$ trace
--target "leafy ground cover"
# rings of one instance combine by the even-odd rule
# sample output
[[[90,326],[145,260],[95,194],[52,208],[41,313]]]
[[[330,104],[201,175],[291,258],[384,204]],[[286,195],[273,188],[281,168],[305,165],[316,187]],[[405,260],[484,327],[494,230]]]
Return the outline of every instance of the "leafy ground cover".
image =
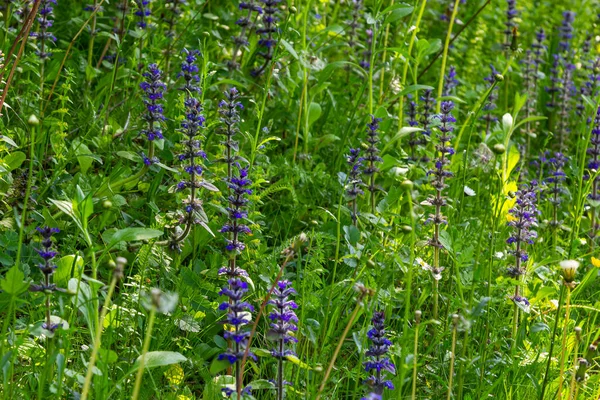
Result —
[[[183,0],[91,0],[88,6],[74,0],[3,0],[0,36],[0,327],[0,398],[5,399],[284,399],[600,399],[599,253],[600,211],[600,25],[596,2],[580,0],[566,2],[522,0],[257,0],[237,1]]]

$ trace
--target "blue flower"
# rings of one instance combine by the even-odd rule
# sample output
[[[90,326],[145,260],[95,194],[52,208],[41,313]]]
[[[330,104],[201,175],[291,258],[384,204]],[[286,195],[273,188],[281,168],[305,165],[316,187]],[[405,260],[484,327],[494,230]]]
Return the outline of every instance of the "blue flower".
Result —
[[[394,387],[391,381],[386,378],[387,373],[396,374],[395,366],[387,356],[386,356],[392,343],[386,336],[385,323],[385,316],[383,311],[376,311],[371,320],[373,327],[366,333],[371,342],[370,348],[365,352],[369,360],[363,363],[366,372],[372,373],[366,381],[370,388],[371,392],[370,396],[381,396],[386,388],[393,389]],[[371,399],[377,397],[366,397]]]
[[[224,333],[224,337],[229,343],[229,347],[227,351],[218,356],[218,360],[226,360],[231,364],[236,364],[236,368],[240,368],[239,363],[243,358],[245,353],[250,332],[243,328],[251,322],[249,314],[254,311],[253,307],[247,302],[243,300],[248,290],[248,284],[238,278],[232,278],[228,280],[228,285],[221,290],[219,294],[228,297],[228,302],[223,302],[219,307],[220,310],[227,311],[225,322],[228,327]],[[249,352],[249,356],[255,359],[254,353]]]
[[[163,138],[161,126],[161,122],[166,120],[163,114],[164,110],[161,102],[167,86],[161,81],[162,71],[158,68],[157,64],[149,64],[148,71],[143,74],[145,81],[140,84],[140,88],[144,91],[145,95],[144,103],[146,107],[146,111],[142,117],[146,121],[147,127],[141,131],[150,141]]]
[[[40,40],[40,50],[36,51],[37,56],[43,61],[51,56],[51,52],[46,51],[46,46],[51,42],[55,42],[57,39],[52,32],[47,31],[53,26],[53,5],[56,5],[56,0],[41,0],[38,11],[38,17],[37,19],[39,28],[39,32],[31,32],[30,37]]]
[[[525,262],[529,259],[524,245],[532,244],[537,235],[533,228],[537,221],[537,216],[539,212],[537,208],[537,195],[536,191],[537,185],[537,181],[532,181],[530,185],[522,185],[515,195],[516,199],[515,205],[508,211],[512,218],[508,223],[508,226],[512,227],[513,231],[511,235],[507,240],[507,244],[515,244],[515,249],[509,251],[515,258],[515,265],[507,268],[507,274],[512,277],[517,278],[525,273],[525,269],[521,267],[521,262]]]

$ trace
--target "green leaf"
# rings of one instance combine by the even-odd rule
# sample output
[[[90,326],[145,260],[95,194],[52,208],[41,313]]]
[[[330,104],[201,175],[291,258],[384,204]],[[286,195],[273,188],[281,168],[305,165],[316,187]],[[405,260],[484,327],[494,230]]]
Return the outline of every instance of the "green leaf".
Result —
[[[77,159],[83,174],[86,174],[89,169],[92,165],[95,158],[90,150],[87,145],[78,141],[74,141],[72,146],[74,151],[77,156]]]
[[[353,225],[349,225],[351,226],[344,226],[345,238],[349,244],[353,245],[353,246],[357,244],[360,239],[361,234],[357,227]]]
[[[398,94],[398,97],[404,96],[411,93],[421,90],[433,90],[434,88],[430,86],[424,85],[420,85],[416,84],[418,85],[412,85],[407,87]]]
[[[3,141],[13,146],[14,147],[18,147],[16,143],[10,138],[8,136],[2,135],[0,137],[0,141]]]
[[[398,4],[390,7],[389,6],[387,10],[393,7],[396,9],[391,10],[385,20],[383,24],[384,26],[388,24],[392,23],[406,16],[412,14],[414,7],[410,6],[406,6],[402,4]]]
[[[164,366],[175,364],[187,361],[187,358],[181,354],[177,352],[167,351],[153,351],[145,354],[145,364],[144,369],[147,369]],[[132,368],[136,370],[140,367],[139,366],[141,355],[135,362]]]
[[[218,358],[214,358],[210,366],[210,374],[215,375],[231,366],[231,364],[226,360],[218,360]]]
[[[297,53],[294,49],[290,43],[283,39],[279,39],[281,44],[289,53],[291,55],[296,59],[297,59],[298,61],[299,57]]]
[[[120,242],[129,242],[134,241],[147,240],[159,237],[163,235],[163,231],[153,229],[145,228],[127,228],[120,230],[116,231],[110,238],[107,248],[108,250]]]
[[[311,102],[308,112],[308,122],[309,126],[311,125],[321,116],[322,112],[321,106],[317,103],[313,102]]]
[[[28,282],[24,281],[24,273],[14,264],[8,271],[4,279],[0,280],[0,287],[7,293],[14,296],[18,296],[28,290],[29,284]]]
[[[60,287],[66,287],[69,279],[71,278],[71,272],[73,272],[73,277],[79,279],[82,274],[84,263],[84,259],[77,255],[68,255],[59,259],[56,263],[56,269],[53,275],[54,282]]]
[[[4,161],[7,166],[9,171],[11,171],[19,167],[25,161],[26,157],[25,153],[17,151],[10,154],[4,158]]]
[[[273,383],[265,379],[259,379],[251,382],[249,385],[252,389],[253,390],[270,389],[274,389],[275,387]]]

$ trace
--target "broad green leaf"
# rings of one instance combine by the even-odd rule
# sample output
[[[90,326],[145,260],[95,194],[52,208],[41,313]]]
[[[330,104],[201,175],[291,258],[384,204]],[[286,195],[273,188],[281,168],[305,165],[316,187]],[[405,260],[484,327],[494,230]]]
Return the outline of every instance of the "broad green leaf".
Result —
[[[107,249],[111,248],[120,242],[129,242],[134,241],[147,240],[159,237],[163,235],[163,231],[153,229],[145,228],[126,228],[116,231],[110,238],[108,246],[107,244]]]
[[[29,284],[28,282],[24,281],[24,274],[15,264],[8,271],[4,279],[0,280],[0,287],[7,293],[14,296],[18,296],[28,290]]]
[[[7,166],[9,171],[15,170],[16,168],[20,167],[22,163],[27,159],[26,155],[22,152],[18,151],[12,153],[8,155],[4,158],[4,162]]]
[[[59,259],[56,263],[56,267],[57,267],[53,276],[54,278],[54,282],[60,287],[66,287],[68,281],[71,277],[71,272],[73,272],[73,278],[80,278],[83,271],[84,259],[77,255],[68,255]]]
[[[148,369],[158,367],[170,365],[187,361],[187,358],[181,354],[177,352],[167,351],[153,351],[145,354],[145,363],[144,369]],[[141,355],[135,362],[132,368],[136,370],[140,367],[139,366]]]
[[[322,112],[321,106],[317,103],[313,102],[309,105],[308,116],[308,122],[309,126],[311,125],[321,116]]]
[[[421,90],[431,90],[435,89],[431,86],[423,85],[410,85],[412,86],[408,86],[398,94],[398,97],[404,96],[411,93]]]

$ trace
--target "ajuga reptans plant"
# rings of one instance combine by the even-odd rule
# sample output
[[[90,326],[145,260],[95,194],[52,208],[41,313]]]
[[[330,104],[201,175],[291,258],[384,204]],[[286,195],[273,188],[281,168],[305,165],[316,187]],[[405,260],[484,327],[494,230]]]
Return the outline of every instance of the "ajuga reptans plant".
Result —
[[[236,23],[241,29],[238,36],[233,37],[234,48],[232,55],[232,59],[228,62],[228,66],[232,69],[237,69],[239,66],[237,59],[242,48],[248,45],[247,33],[254,27],[252,20],[256,17],[252,17],[255,12],[257,16],[262,14],[263,10],[261,6],[257,4],[257,0],[249,0],[247,1],[240,1],[239,5],[239,9],[246,14],[238,19]]]
[[[347,177],[346,190],[346,195],[347,199],[351,204],[351,216],[353,225],[357,226],[358,210],[358,196],[362,196],[364,193],[363,188],[365,185],[361,178],[364,158],[360,156],[360,148],[350,148],[349,153],[347,156],[347,163],[349,166],[349,172]]]
[[[268,337],[275,341],[275,347],[271,352],[272,356],[277,359],[277,376],[275,382],[277,393],[276,400],[281,400],[284,398],[285,386],[292,384],[284,379],[284,360],[289,356],[295,356],[295,352],[287,347],[291,343],[295,343],[299,340],[294,336],[297,329],[296,323],[298,319],[294,310],[298,308],[297,304],[289,298],[296,293],[290,281],[282,280],[277,282],[273,290],[272,296],[268,303],[273,306],[269,318],[271,322]]]
[[[395,366],[388,357],[387,354],[392,343],[386,336],[385,321],[385,316],[383,311],[375,311],[371,321],[373,326],[366,334],[371,342],[370,348],[366,351],[366,356],[370,359],[363,364],[366,371],[371,374],[365,382],[369,386],[370,394],[365,399],[374,398],[371,396],[382,396],[385,389],[394,389],[394,385],[387,377],[387,373],[396,374]]]
[[[37,20],[39,28],[38,32],[29,33],[31,37],[39,40],[38,50],[36,53],[42,62],[44,61],[52,55],[52,53],[48,51],[47,46],[51,43],[56,42],[57,38],[49,30],[53,25],[53,6],[56,5],[56,0],[41,0],[41,2],[38,11],[38,16]]]
[[[431,184],[435,190],[435,196],[429,198],[429,202],[435,209],[426,222],[433,224],[434,228],[433,236],[429,241],[429,245],[433,247],[434,255],[432,268],[435,270],[440,270],[440,252],[443,246],[440,240],[440,235],[441,225],[447,223],[446,219],[442,213],[442,207],[446,206],[447,202],[443,192],[447,187],[446,179],[454,175],[447,169],[450,162],[449,157],[454,154],[454,150],[451,145],[453,125],[456,121],[452,113],[454,107],[454,103],[450,101],[443,101],[441,104],[441,113],[438,117],[440,121],[438,128],[440,133],[437,138],[437,142],[435,148],[438,156],[434,161],[433,168],[428,171],[428,175],[432,177]],[[437,313],[438,279],[434,279],[434,318],[437,318]]]
[[[277,42],[275,36],[278,31],[277,23],[278,21],[278,5],[281,0],[260,0],[263,4],[263,9],[262,26],[255,31],[261,36],[257,44],[264,49],[262,51],[258,51],[257,55],[263,59],[262,65],[261,65],[250,72],[254,76],[261,76],[271,64]]]
[[[371,120],[367,125],[367,139],[368,145],[365,151],[366,153],[364,160],[367,164],[363,169],[363,174],[371,180],[368,185],[368,189],[371,194],[371,212],[375,214],[375,194],[379,189],[375,182],[376,175],[379,171],[379,167],[375,166],[383,160],[379,155],[380,151],[378,147],[380,140],[378,136],[379,134],[379,123],[382,119],[371,116]]]

